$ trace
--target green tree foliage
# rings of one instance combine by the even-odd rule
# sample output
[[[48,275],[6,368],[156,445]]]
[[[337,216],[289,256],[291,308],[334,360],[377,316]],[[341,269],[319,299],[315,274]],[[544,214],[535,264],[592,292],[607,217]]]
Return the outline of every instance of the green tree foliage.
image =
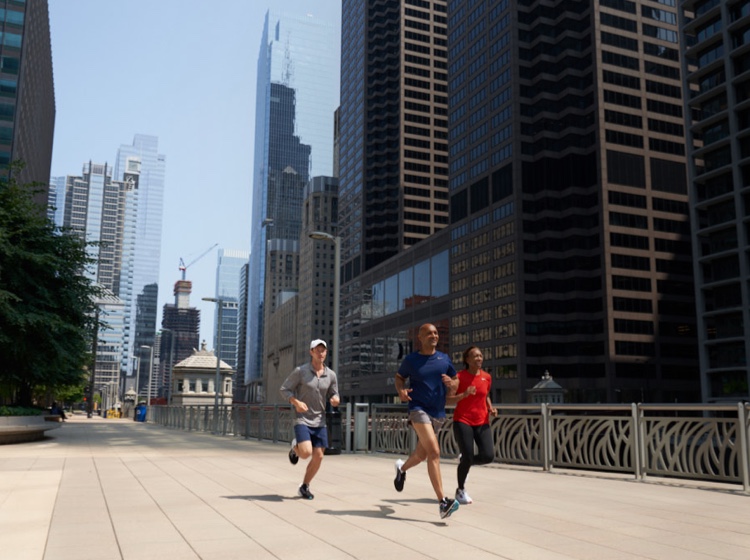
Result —
[[[84,267],[93,263],[86,252],[86,242],[72,232],[57,229],[47,217],[45,210],[32,200],[37,188],[29,185],[19,185],[12,179],[0,179],[0,399],[27,406],[32,404],[32,395],[39,390],[47,391],[80,384],[81,374],[92,344],[96,320],[94,304],[99,289],[83,274]]]

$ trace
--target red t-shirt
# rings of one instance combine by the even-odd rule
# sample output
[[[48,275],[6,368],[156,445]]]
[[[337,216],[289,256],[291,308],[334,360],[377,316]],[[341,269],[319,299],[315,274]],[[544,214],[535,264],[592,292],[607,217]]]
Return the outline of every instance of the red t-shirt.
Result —
[[[460,370],[457,375],[459,381],[459,385],[456,394],[462,393],[471,385],[476,386],[476,393],[472,395],[468,395],[457,402],[454,413],[453,420],[457,421],[473,426],[481,426],[489,423],[489,413],[487,409],[487,397],[490,391],[492,382],[490,374],[481,369],[477,375],[472,374],[467,370]]]

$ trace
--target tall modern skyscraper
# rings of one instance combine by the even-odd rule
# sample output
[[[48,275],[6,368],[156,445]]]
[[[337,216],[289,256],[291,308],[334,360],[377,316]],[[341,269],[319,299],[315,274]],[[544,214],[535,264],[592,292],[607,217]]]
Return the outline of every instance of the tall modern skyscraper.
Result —
[[[394,256],[448,225],[448,172],[447,23],[445,1],[417,2],[386,0],[344,0],[342,7],[342,44],[347,46],[342,52],[339,154],[340,176],[340,234],[342,238],[342,263],[345,283],[357,278],[360,273]]]
[[[220,358],[234,369],[236,368],[240,289],[241,283],[241,269],[247,264],[249,257],[249,252],[240,250],[224,249],[219,249],[216,273],[216,298],[223,300],[222,318],[221,325],[218,321],[218,305],[215,313],[214,348],[220,348]]]
[[[467,346],[479,344],[495,380],[493,400],[525,403],[526,394],[547,370],[565,387],[572,402],[696,401],[699,397],[680,53],[675,3],[622,0],[490,0],[431,2],[416,0],[343,1],[343,11],[340,161],[340,223],[344,254],[342,308],[343,390],[383,399],[394,393],[384,383],[367,382],[396,364],[412,343],[407,326],[448,317],[439,328],[456,363]],[[450,281],[450,299],[439,281]],[[449,215],[450,231],[438,231]]]
[[[130,184],[137,193],[137,205],[131,207],[125,219],[127,228],[123,246],[123,268],[121,276],[120,297],[126,301],[125,315],[125,344],[126,354],[123,358],[122,368],[127,371],[132,358],[142,346],[153,346],[156,327],[158,287],[161,247],[165,169],[165,156],[158,153],[158,137],[136,134],[132,145],[120,145],[114,169],[114,179]],[[148,372],[141,367],[142,382]]]
[[[698,326],[702,392],[706,401],[748,400],[750,396],[750,211],[750,165],[746,162],[750,152],[750,110],[747,103],[750,98],[750,55],[746,49],[750,39],[750,3],[741,2],[685,0],[679,3],[686,56],[683,67],[686,72],[688,139],[694,266],[697,288],[695,293],[699,319]]]
[[[330,175],[333,158],[333,117],[338,101],[338,22],[323,21],[311,14],[293,16],[269,11],[266,15],[258,62],[256,105],[256,126],[251,227],[250,277],[247,310],[247,343],[244,368],[244,383],[249,386],[248,395],[251,400],[257,398],[257,388],[262,376],[264,302],[267,298],[266,257],[267,241],[275,240],[285,246],[298,243],[301,218],[302,193],[310,175]]]
[[[133,146],[120,146],[114,170],[106,164],[87,163],[80,176],[67,176],[65,186],[63,225],[79,230],[87,240],[100,243],[88,249],[97,260],[96,267],[88,272],[90,277],[101,284],[123,302],[119,312],[124,314],[116,322],[120,327],[122,353],[119,358],[120,370],[134,376],[136,364],[139,364],[139,387],[147,387],[148,363],[141,358],[143,346],[153,347],[156,327],[157,303],[164,182],[164,156],[158,153],[158,140],[152,136],[136,135]],[[55,184],[59,184],[59,179],[51,179]]]
[[[685,133],[677,12],[674,1],[608,0],[577,2],[558,0],[527,0],[467,3],[448,1],[449,41],[451,257],[451,350],[455,358],[469,344],[480,344],[503,401],[525,402],[525,393],[548,369],[574,402],[683,402],[700,400],[688,200]]]
[[[111,168],[104,164],[89,163],[84,165],[81,175],[54,179],[55,190],[63,191],[64,196],[56,197],[63,206],[56,209],[57,224],[76,230],[87,241],[96,244],[86,248],[97,265],[87,270],[86,274],[103,288],[103,295],[98,304],[100,311],[100,320],[107,325],[98,334],[96,366],[96,389],[107,389],[102,394],[111,394],[113,386],[119,390],[121,377],[120,365],[123,359],[124,339],[125,301],[119,297],[121,285],[122,247],[126,232],[125,222],[128,206],[135,203],[134,194],[130,183],[113,181]]]
[[[52,64],[48,4],[47,0],[0,0],[0,21],[2,25],[2,40],[0,44],[0,169],[15,160],[22,160],[26,167],[16,176],[21,183],[37,182],[49,184],[55,117],[55,103]],[[39,194],[39,203],[47,203],[47,192]]]
[[[428,239],[448,225],[448,67],[446,2],[442,0],[430,2],[398,0],[344,0],[342,7],[342,34],[341,103],[338,115],[339,190],[338,205],[338,232],[341,239],[341,324],[339,361],[343,386],[358,398],[393,391],[383,379],[367,379],[379,372],[394,372],[393,363],[411,343],[407,333],[415,318],[409,312],[415,300],[430,301],[435,295],[446,296],[447,290],[430,290],[431,256],[440,252]],[[370,321],[401,312],[405,316],[389,320],[390,337],[372,330]],[[375,274],[368,273],[410,251],[414,254],[403,259],[404,271],[399,282],[399,267]],[[443,267],[435,263],[435,275],[447,276],[447,253],[442,254]],[[415,269],[420,273],[416,289],[413,282]],[[397,288],[402,283],[401,297]]]

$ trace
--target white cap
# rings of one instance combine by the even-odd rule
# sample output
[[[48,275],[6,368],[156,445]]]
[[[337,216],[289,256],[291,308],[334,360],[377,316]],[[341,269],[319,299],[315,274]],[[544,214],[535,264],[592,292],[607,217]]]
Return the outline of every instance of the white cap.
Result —
[[[320,339],[314,339],[310,344],[310,348],[311,350],[322,344],[323,346],[327,348],[326,342],[324,340]]]

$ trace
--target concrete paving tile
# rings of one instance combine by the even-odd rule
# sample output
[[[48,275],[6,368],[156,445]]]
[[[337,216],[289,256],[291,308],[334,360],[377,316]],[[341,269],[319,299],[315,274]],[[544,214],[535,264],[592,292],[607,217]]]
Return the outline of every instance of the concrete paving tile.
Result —
[[[123,542],[121,544],[122,558],[126,559],[151,560],[179,559],[180,560],[202,560],[187,542],[183,540],[179,540],[145,541],[140,539]]]
[[[686,549],[709,556],[726,559],[745,559],[750,558],[750,539],[745,538],[744,546],[740,546],[725,542],[717,542],[717,540],[704,538],[696,536],[683,534],[674,534],[660,538],[662,544]]]
[[[327,456],[312,486],[317,499],[305,502],[295,496],[305,465],[289,466],[285,445],[192,433],[128,421],[85,419],[73,419],[50,440],[31,445],[5,446],[0,461],[0,557],[28,560],[82,560],[94,547],[78,547],[78,540],[92,544],[92,527],[102,536],[95,557],[134,560],[174,558],[228,559],[239,558],[352,558],[393,560],[397,558],[500,558],[518,560],[624,560],[647,559],[709,560],[741,558],[750,540],[750,498],[733,488],[635,482],[621,475],[545,473],[538,469],[495,465],[473,468],[468,484],[476,503],[462,508],[447,521],[440,520],[425,468],[419,466],[409,477],[404,493],[396,493],[392,486],[393,456],[379,454]],[[450,490],[455,481],[455,460],[442,461],[443,483]]]
[[[46,560],[100,560],[104,559],[111,560],[122,558],[119,548],[108,546],[103,546],[97,541],[91,539],[79,545],[64,547],[47,547],[44,556],[35,556],[34,558]]]
[[[277,557],[273,552],[260,546],[249,538],[231,538],[229,539],[192,540],[191,545],[202,560],[246,560],[250,558],[254,560],[267,560],[276,559]]]

